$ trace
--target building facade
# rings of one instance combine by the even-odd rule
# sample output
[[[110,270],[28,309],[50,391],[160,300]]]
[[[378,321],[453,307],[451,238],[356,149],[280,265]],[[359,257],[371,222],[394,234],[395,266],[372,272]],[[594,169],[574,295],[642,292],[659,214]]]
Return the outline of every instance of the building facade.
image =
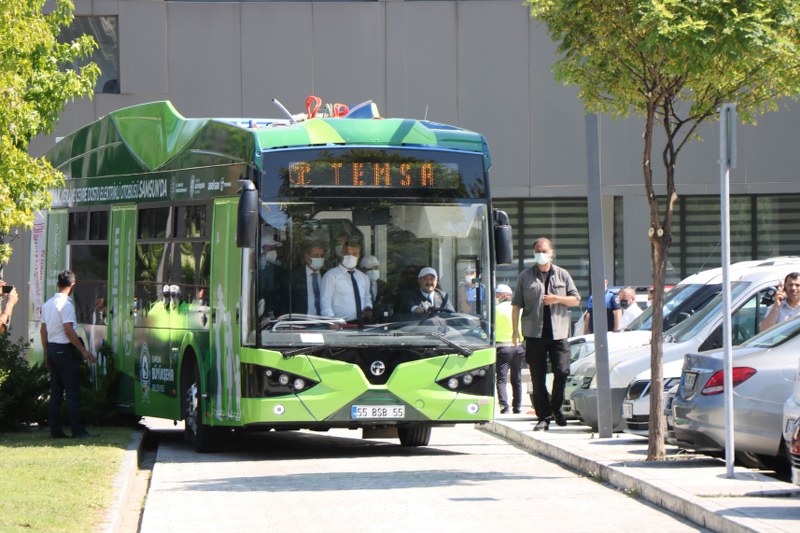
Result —
[[[557,55],[544,25],[532,19],[518,0],[385,0],[340,2],[252,1],[75,0],[77,21],[72,31],[93,33],[102,46],[94,57],[104,71],[93,98],[69,103],[54,134],[34,140],[30,151],[40,155],[54,140],[115,109],[142,102],[169,99],[185,117],[281,117],[273,97],[294,113],[303,112],[307,95],[350,105],[374,99],[383,115],[425,118],[478,131],[487,137],[492,154],[492,198],[511,215],[516,239],[517,268],[502,272],[509,277],[530,258],[533,239],[544,234],[554,240],[558,263],[572,271],[582,294],[589,294],[589,236],[585,115],[575,88],[556,84],[550,69]],[[758,126],[738,129],[738,166],[731,173],[732,260],[800,254],[800,241],[794,228],[800,225],[800,177],[791,146],[800,136],[800,106],[789,103],[779,112],[763,116]],[[616,121],[600,116],[600,141],[605,275],[612,285],[650,283],[649,211],[642,178],[642,119],[637,117]],[[675,282],[689,273],[719,264],[719,123],[708,123],[698,133],[703,140],[689,143],[679,157],[676,179],[679,196],[668,282]],[[27,282],[27,239],[18,239],[7,277],[17,284]],[[656,193],[664,193],[663,171],[655,165]]]

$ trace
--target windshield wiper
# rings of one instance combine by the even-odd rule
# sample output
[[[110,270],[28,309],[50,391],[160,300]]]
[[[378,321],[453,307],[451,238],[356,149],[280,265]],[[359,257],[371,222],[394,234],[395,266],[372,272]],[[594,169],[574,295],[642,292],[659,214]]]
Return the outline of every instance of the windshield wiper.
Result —
[[[439,332],[423,332],[401,331],[385,331],[383,332],[365,332],[357,334],[359,337],[370,336],[408,337],[417,337],[421,336],[426,337],[433,337],[447,345],[461,355],[470,356],[474,351],[465,347],[464,347],[449,339],[443,334]]]
[[[433,337],[438,339],[452,348],[458,353],[462,355],[470,356],[474,351],[464,347],[445,337],[445,335],[441,333],[437,332],[430,332],[426,334]]]
[[[330,344],[318,344],[307,346],[284,352],[281,352],[284,358],[289,358],[297,355],[304,354],[310,354],[321,350],[330,347]]]

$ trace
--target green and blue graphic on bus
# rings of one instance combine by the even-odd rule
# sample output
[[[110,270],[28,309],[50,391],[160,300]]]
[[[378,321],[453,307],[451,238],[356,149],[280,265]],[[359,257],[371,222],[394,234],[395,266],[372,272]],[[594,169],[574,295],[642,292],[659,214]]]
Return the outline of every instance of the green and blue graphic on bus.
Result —
[[[374,104],[274,119],[185,119],[167,102],[152,102],[115,111],[60,140],[44,156],[67,177],[38,233],[32,267],[43,286],[31,287],[32,309],[53,293],[56,272],[69,267],[79,278],[73,294],[82,338],[95,351],[108,342],[120,373],[118,408],[130,413],[185,421],[187,435],[198,451],[213,451],[226,428],[295,429],[362,428],[366,437],[394,433],[405,446],[427,445],[432,426],[489,421],[494,411],[493,287],[495,260],[510,233],[497,232],[503,218],[490,207],[488,172],[491,162],[486,141],[481,134],[433,122],[379,117]],[[105,371],[102,360],[94,371]]]

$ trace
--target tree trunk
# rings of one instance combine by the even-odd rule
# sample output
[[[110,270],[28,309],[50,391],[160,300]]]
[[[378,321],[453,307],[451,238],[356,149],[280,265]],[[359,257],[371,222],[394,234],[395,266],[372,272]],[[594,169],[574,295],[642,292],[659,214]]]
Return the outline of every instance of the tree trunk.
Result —
[[[653,275],[653,286],[654,290],[652,303],[653,311],[651,337],[651,372],[648,447],[647,460],[651,461],[664,459],[666,453],[664,441],[665,432],[663,382],[663,316],[664,276],[668,247],[663,234],[659,236],[656,232],[651,232]]]

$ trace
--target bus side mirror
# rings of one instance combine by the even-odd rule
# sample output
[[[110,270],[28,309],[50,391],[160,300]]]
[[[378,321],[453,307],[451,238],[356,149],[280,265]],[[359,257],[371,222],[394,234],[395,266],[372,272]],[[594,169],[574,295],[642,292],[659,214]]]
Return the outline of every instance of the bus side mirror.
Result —
[[[512,228],[511,228],[508,216],[504,211],[493,210],[494,225],[494,232],[495,256],[497,264],[511,264],[513,260]]]
[[[236,243],[239,248],[253,248],[255,244],[258,227],[258,194],[255,186],[253,182],[249,180],[240,180],[242,188],[240,194],[237,216],[237,224]]]

